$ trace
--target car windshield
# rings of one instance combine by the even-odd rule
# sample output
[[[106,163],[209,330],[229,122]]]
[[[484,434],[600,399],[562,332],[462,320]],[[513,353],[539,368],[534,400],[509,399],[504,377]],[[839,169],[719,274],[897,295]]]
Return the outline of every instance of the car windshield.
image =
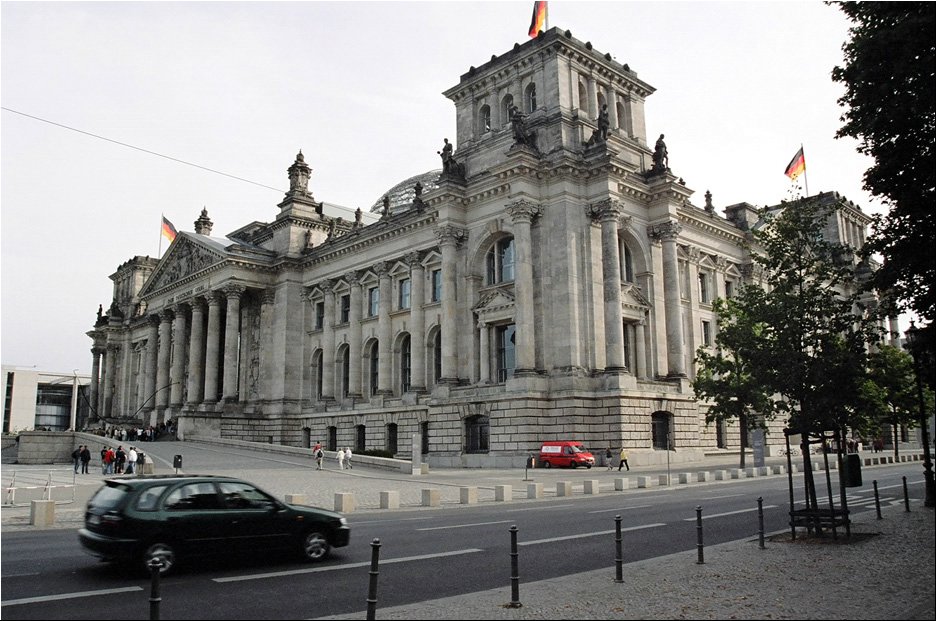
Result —
[[[129,491],[129,487],[124,485],[105,485],[98,490],[89,502],[89,507],[108,509],[112,509],[118,507],[126,497]]]
[[[576,445],[570,445],[569,448],[570,448],[572,453],[579,453],[584,451],[583,447]]]

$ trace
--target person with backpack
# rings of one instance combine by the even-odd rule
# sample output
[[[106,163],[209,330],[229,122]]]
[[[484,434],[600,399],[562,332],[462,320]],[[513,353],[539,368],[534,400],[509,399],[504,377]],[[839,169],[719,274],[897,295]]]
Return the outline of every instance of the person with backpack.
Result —
[[[115,473],[119,474],[123,473],[127,457],[125,452],[121,445],[119,445],[115,455]]]
[[[315,456],[317,464],[317,470],[322,470],[323,468],[324,452],[320,445],[317,445],[320,447],[315,451]]]

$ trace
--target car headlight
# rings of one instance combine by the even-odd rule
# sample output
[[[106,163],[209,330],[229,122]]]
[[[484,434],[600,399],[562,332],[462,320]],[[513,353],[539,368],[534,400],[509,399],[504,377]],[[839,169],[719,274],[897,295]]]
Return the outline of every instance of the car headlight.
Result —
[[[339,518],[339,523],[343,526],[347,526],[348,524],[347,518],[343,517]]]

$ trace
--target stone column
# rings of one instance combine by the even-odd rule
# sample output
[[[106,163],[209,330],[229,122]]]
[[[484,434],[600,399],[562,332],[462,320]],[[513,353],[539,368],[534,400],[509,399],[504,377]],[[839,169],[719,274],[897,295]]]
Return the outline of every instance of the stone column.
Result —
[[[160,314],[159,336],[157,360],[156,406],[159,411],[165,410],[169,403],[169,399],[171,336],[173,313],[169,310],[163,310]]]
[[[360,281],[360,273],[352,272],[345,277],[350,287],[350,306],[349,321],[350,325],[349,348],[349,376],[348,397],[359,398],[363,395],[362,386],[362,308],[363,292]]]
[[[334,282],[329,279],[318,284],[324,295],[324,312],[322,336],[322,377],[321,396],[324,401],[333,401],[335,397],[335,301]]]
[[[524,200],[519,200],[506,206],[507,212],[513,220],[516,255],[515,262],[515,313],[516,331],[515,335],[516,363],[515,376],[534,375],[536,371],[535,346],[535,324],[531,224],[533,219],[541,214],[542,210],[539,206]]]
[[[587,76],[587,92],[589,109],[588,112],[588,118],[593,119],[597,118],[599,109],[597,96],[598,92],[597,84],[595,80],[592,76]]]
[[[684,362],[684,354],[680,288],[676,241],[682,227],[678,222],[671,221],[651,226],[650,236],[662,244],[663,268],[663,279],[665,310],[665,320],[667,347],[667,357],[668,375],[672,377],[686,377]]]
[[[488,325],[483,321],[479,321],[477,325],[479,332],[479,384],[490,384],[490,372],[491,368],[490,359],[490,335]]]
[[[191,301],[191,310],[192,314],[190,335],[187,395],[187,402],[194,407],[201,403],[203,398],[204,380],[204,361],[205,343],[204,320],[204,303],[199,297]]]
[[[460,244],[467,237],[467,233],[464,229],[447,225],[435,231],[437,236],[441,250],[442,260],[441,343],[441,377],[437,379],[439,384],[458,384],[457,351],[457,331],[456,318],[457,310],[456,289],[457,251]]]
[[[148,414],[154,410],[156,405],[155,392],[157,388],[158,358],[159,328],[160,323],[158,315],[148,315],[147,343],[144,366],[145,379],[143,389],[143,420],[149,420]]]
[[[896,316],[888,317],[888,336],[887,343],[893,346],[897,347],[899,342],[900,334],[899,330],[898,319]]]
[[[107,419],[113,416],[112,408],[113,409],[116,361],[117,353],[117,347],[111,344],[107,344],[104,363],[103,390],[103,407],[104,415]]]
[[[101,357],[104,351],[102,347],[94,346],[91,350],[93,360],[92,365],[90,388],[90,402],[94,411],[90,412],[89,419],[94,420],[101,417],[102,411],[99,406],[98,399],[100,391]]]
[[[276,293],[271,287],[263,291],[261,297],[260,323],[261,341],[258,345],[260,349],[260,400],[267,400],[271,398],[273,369],[271,348],[273,340],[273,318]]]
[[[180,304],[174,307],[175,317],[173,324],[173,348],[170,372],[170,381],[172,385],[170,389],[170,405],[176,411],[182,407],[186,348],[185,347],[186,325],[186,315],[184,305]]]
[[[685,335],[686,345],[683,349],[683,354],[695,352],[697,348],[702,342],[700,312],[701,295],[700,272],[701,250],[694,246],[688,246],[687,251],[688,259],[686,267],[689,284],[689,290],[685,292],[680,291],[689,301],[688,324]],[[684,366],[694,378],[695,373],[694,362],[689,355],[690,360],[684,360]]]
[[[606,98],[608,107],[610,130],[614,130],[619,128],[619,123],[617,115],[617,94],[612,84],[608,89]]]
[[[224,288],[224,292],[227,302],[227,307],[225,328],[224,359],[222,381],[222,397],[225,402],[238,401],[239,334],[240,324],[240,299],[246,288],[236,285],[230,285]]]
[[[621,269],[618,229],[621,216],[621,204],[612,198],[588,206],[589,214],[601,223],[604,318],[604,330],[606,354],[605,372],[615,374],[627,371],[627,363],[624,357],[624,334],[622,310]]]
[[[208,307],[208,318],[206,338],[204,402],[211,404],[216,403],[218,399],[219,361],[220,351],[221,317],[220,319],[222,295],[217,291],[211,291],[205,297]]]
[[[390,312],[392,307],[392,285],[389,271],[390,267],[387,262],[379,262],[373,268],[379,278],[378,343],[378,387],[377,394],[392,395],[392,358],[391,337],[392,339]]]
[[[647,379],[647,359],[646,352],[645,329],[646,320],[642,319],[635,324],[635,356],[636,375],[638,379]]]
[[[410,329],[411,347],[411,373],[410,392],[424,392],[426,388],[425,357],[425,315],[423,307],[425,300],[425,270],[421,262],[422,257],[421,253],[411,252],[404,258],[410,267],[411,293],[411,325]]]

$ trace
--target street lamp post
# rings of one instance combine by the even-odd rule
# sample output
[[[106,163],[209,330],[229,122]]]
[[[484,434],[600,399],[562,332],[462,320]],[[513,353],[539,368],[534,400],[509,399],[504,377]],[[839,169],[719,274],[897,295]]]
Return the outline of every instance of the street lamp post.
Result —
[[[910,352],[914,361],[914,370],[918,396],[919,417],[921,428],[921,437],[924,453],[924,474],[925,494],[924,507],[936,507],[936,501],[933,488],[934,484],[930,447],[928,424],[925,408],[925,403],[923,390],[920,355],[919,348],[920,344],[919,329],[911,322],[910,328],[906,332],[906,347]]]

